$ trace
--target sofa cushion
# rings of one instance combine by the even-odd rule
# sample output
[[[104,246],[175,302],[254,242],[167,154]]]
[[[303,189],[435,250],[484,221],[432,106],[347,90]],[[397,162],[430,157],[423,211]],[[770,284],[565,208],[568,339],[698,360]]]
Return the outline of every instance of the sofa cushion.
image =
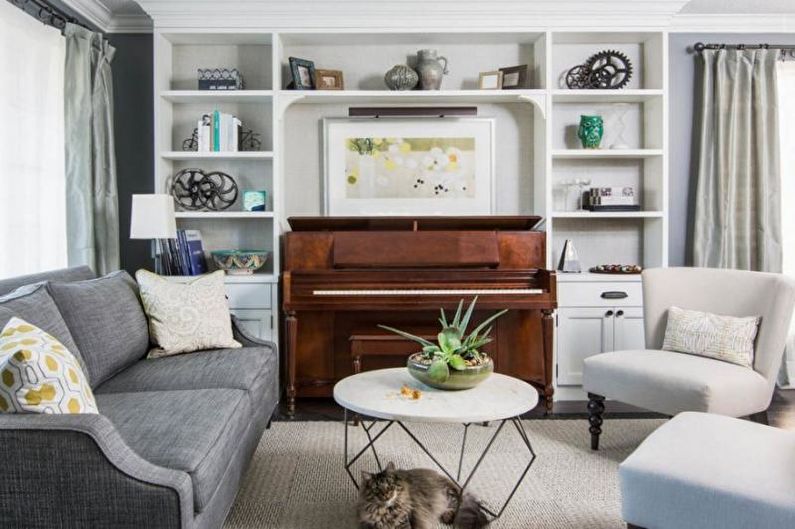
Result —
[[[583,384],[586,391],[669,415],[674,415],[683,411],[703,411],[736,417],[748,415],[767,409],[772,395],[772,386],[764,377],[755,371],[730,363],[688,354],[658,350],[630,350],[605,353],[587,358],[584,363]]]
[[[48,288],[71,332],[85,362],[91,387],[96,387],[116,373],[146,356],[149,344],[149,337],[146,319],[138,295],[136,283],[124,270],[100,278],[69,283],[53,282],[48,283]]]
[[[92,270],[86,266],[79,266],[70,268],[54,270],[50,271],[0,280],[0,296],[4,295],[22,286],[49,281],[59,281],[63,282],[74,281],[89,279],[96,277]]]
[[[278,385],[278,363],[274,350],[268,347],[248,347],[239,349],[226,349],[203,351],[190,354],[142,360],[108,380],[96,390],[101,394],[127,392],[198,389],[229,388],[249,391],[254,410],[260,410],[269,387]]]
[[[795,433],[736,419],[701,413],[682,413],[655,431],[621,464],[619,471],[624,521],[638,526],[652,528],[703,529],[707,528],[736,529],[754,528],[763,529],[795,527]]]
[[[4,326],[13,317],[18,317],[43,330],[58,340],[63,346],[67,348],[78,361],[85,372],[85,363],[81,353],[66,322],[46,288],[44,282],[20,287],[14,291],[0,298],[0,327]]]
[[[194,495],[194,508],[197,513],[201,512],[210,500],[221,481],[238,444],[245,435],[251,422],[251,405],[246,391],[233,389],[205,389],[199,390],[143,392],[96,395],[100,413],[109,418],[129,447],[145,459],[159,466],[187,472],[192,480]]]

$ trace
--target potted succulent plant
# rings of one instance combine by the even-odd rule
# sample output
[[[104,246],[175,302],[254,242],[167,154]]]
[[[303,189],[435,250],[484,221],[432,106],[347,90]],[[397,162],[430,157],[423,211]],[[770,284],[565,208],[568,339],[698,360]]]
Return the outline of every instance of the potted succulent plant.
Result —
[[[410,374],[422,383],[439,389],[450,390],[470,389],[480,383],[490,376],[493,371],[493,360],[480,349],[490,341],[491,323],[508,310],[503,310],[491,316],[477,326],[468,335],[466,332],[477,300],[476,296],[466,311],[462,315],[463,299],[459,304],[452,322],[448,322],[444,309],[440,309],[441,315],[439,319],[442,329],[438,336],[438,344],[400,330],[383,325],[378,326],[415,342],[422,346],[422,350],[408,357],[407,367]]]

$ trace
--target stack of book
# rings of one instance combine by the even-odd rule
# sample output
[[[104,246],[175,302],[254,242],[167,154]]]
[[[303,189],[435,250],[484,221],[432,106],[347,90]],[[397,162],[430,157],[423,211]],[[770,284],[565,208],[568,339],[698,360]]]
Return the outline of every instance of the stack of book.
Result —
[[[201,118],[198,122],[198,152],[236,152],[241,150],[240,146],[242,134],[242,123],[238,118],[230,114],[215,110],[211,112],[203,114]]]
[[[596,212],[623,211],[640,211],[640,206],[637,201],[633,187],[629,186],[622,186],[620,187],[591,187],[587,194],[586,209]]]
[[[179,229],[177,233],[177,238],[166,240],[164,244],[160,249],[162,253],[161,260],[166,275],[179,276],[193,276],[207,273],[207,265],[202,242],[201,232],[197,230],[189,230]]]

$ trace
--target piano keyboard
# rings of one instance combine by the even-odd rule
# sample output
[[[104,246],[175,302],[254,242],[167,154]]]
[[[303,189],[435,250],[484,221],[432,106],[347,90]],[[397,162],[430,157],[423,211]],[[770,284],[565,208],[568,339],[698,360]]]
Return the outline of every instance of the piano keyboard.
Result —
[[[319,296],[399,296],[403,295],[414,296],[431,296],[436,295],[440,296],[449,295],[536,295],[544,293],[542,289],[422,289],[418,290],[404,289],[383,289],[381,290],[314,290],[312,295]]]

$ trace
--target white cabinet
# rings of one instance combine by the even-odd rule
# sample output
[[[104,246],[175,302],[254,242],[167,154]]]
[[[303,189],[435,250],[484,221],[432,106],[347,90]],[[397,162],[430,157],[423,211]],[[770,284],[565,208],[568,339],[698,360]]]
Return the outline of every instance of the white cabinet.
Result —
[[[560,307],[557,314],[556,345],[557,373],[556,382],[558,386],[582,386],[583,362],[587,357],[604,352],[631,349],[642,349],[645,343],[643,322],[641,286],[639,282],[564,282],[559,283]]]
[[[236,316],[240,321],[245,330],[256,337],[261,339],[273,341],[273,311],[264,309],[230,309],[230,312]]]

